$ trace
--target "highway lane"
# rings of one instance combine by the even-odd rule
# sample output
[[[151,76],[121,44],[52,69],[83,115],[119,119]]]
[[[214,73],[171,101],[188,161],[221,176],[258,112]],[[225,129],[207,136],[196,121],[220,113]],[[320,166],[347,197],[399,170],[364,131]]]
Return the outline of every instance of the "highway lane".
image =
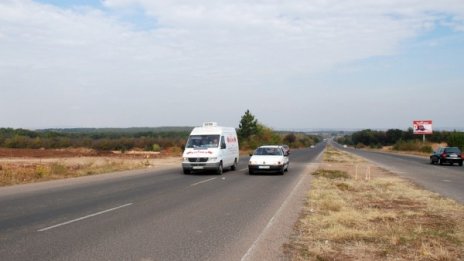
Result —
[[[356,154],[379,164],[383,167],[400,176],[406,178],[427,189],[438,193],[444,196],[449,197],[462,203],[464,203],[464,168],[456,165],[451,166],[447,165],[431,165],[428,158],[424,157],[401,155],[397,154],[377,152],[365,150],[356,149],[349,147],[344,149],[340,144],[332,143],[337,148]]]
[[[0,260],[240,260],[263,230],[295,186],[303,174],[307,164],[314,160],[324,148],[325,144],[318,144],[315,149],[293,150],[290,158],[291,162],[290,171],[283,176],[275,175],[261,175],[249,176],[246,168],[248,157],[242,157],[237,171],[227,171],[221,176],[209,174],[183,175],[180,166],[173,168],[89,177],[6,188],[0,188]]]

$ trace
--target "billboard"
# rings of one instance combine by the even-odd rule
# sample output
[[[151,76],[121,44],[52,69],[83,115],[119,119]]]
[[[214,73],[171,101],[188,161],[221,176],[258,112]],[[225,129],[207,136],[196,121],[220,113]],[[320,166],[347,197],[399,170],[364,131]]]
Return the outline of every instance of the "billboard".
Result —
[[[416,134],[432,134],[432,120],[417,120],[413,121],[413,133]]]

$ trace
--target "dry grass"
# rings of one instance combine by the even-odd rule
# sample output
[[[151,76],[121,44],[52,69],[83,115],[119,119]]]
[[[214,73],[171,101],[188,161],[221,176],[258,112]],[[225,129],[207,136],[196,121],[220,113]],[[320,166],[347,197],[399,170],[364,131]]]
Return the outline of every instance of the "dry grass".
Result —
[[[393,146],[384,146],[380,149],[363,148],[366,150],[369,150],[376,151],[392,153],[404,155],[412,155],[426,157],[428,158],[429,157],[431,153],[427,152],[415,151],[403,151],[395,150],[394,151]],[[447,143],[429,143],[429,144],[434,151],[438,149],[440,147],[444,147],[448,146]]]
[[[111,157],[67,157],[65,158],[4,158],[0,159],[0,186],[3,186],[66,178],[91,175],[126,170],[139,169],[163,165],[180,164],[179,158],[133,158]]]
[[[290,243],[285,246],[285,252],[289,260],[464,260],[464,206],[431,192],[423,190],[408,182],[354,156],[329,148],[324,155],[325,161],[313,180],[312,187],[300,219],[297,223]],[[319,173],[339,173],[334,176],[330,174],[323,175]]]
[[[339,150],[331,149],[327,149],[324,154],[323,157],[324,162],[335,162],[333,163],[340,162],[358,162],[361,160],[360,159],[351,154],[348,154],[343,152]]]

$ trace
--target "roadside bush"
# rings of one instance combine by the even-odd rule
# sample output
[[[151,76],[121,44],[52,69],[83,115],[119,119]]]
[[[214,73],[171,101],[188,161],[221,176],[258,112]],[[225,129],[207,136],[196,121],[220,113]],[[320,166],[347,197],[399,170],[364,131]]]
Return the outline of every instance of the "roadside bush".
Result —
[[[286,135],[283,139],[284,143],[289,144],[295,143],[297,139],[296,135],[292,133],[290,133]]]
[[[429,153],[433,151],[432,146],[428,143],[424,143],[420,141],[416,140],[406,141],[401,140],[397,142],[396,142],[394,146],[393,145],[393,150],[402,151],[416,151],[420,152]]]
[[[57,163],[55,163],[50,166],[50,170],[51,174],[61,176],[66,176],[68,173],[68,169],[64,165]]]
[[[429,153],[433,152],[433,148],[429,145],[425,145],[421,147],[420,151],[425,153]]]
[[[421,146],[415,141],[405,141],[401,140],[397,142],[396,142],[393,147],[393,150],[404,151],[412,151],[419,150],[419,146]]]
[[[50,175],[50,170],[45,166],[41,165],[37,165],[35,169],[35,173],[37,178],[41,178],[46,177]]]
[[[153,144],[152,147],[152,151],[156,152],[160,152],[161,150],[161,148],[159,144]]]

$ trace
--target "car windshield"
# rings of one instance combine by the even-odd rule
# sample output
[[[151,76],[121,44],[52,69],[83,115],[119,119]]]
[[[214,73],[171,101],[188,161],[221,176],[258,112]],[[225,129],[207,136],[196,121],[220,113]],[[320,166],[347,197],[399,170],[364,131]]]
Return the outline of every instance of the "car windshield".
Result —
[[[278,148],[261,148],[263,147],[259,148],[255,151],[255,155],[272,155],[279,156],[283,155],[282,152],[282,150]]]
[[[459,149],[456,147],[449,147],[451,148],[446,148],[445,151],[447,153],[455,153],[459,154],[461,153]]]
[[[191,135],[186,145],[186,148],[217,148],[219,145],[219,135]]]

